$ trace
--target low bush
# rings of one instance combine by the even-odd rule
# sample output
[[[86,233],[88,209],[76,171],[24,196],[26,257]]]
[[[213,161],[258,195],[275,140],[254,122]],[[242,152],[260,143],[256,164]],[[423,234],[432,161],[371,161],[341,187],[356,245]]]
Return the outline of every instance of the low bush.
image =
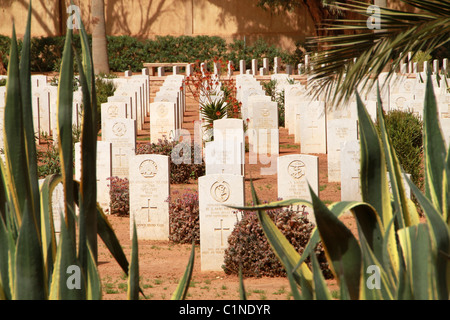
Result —
[[[416,115],[409,111],[391,110],[385,114],[385,120],[387,132],[400,163],[405,172],[411,174],[411,179],[419,188],[423,188],[423,124],[421,119]],[[377,127],[379,131],[378,122]]]
[[[179,143],[175,141],[170,141],[166,139],[162,140],[160,139],[158,143],[142,143],[137,146],[136,150],[136,154],[159,154],[169,156],[170,166],[170,184],[176,184],[187,183],[191,179],[198,179],[198,177],[205,174],[205,165],[202,158],[201,164],[195,164],[195,154],[201,154],[200,146],[196,145],[191,145],[190,148],[191,154],[189,163],[175,163],[172,158],[172,151]],[[183,158],[183,151],[181,151],[179,156]]]
[[[41,139],[43,140],[42,147],[37,150],[38,170],[38,177],[41,179],[46,177],[52,174],[61,174],[61,168],[59,152],[53,141],[53,139],[44,133],[41,133]]]
[[[228,239],[228,247],[225,251],[225,257],[223,268],[226,274],[238,274],[240,265],[242,269],[243,276],[250,277],[258,277],[267,276],[271,277],[286,276],[285,270],[268,243],[260,224],[257,215],[253,212],[244,212],[242,218],[236,225]],[[301,255],[310,238],[314,226],[300,210],[291,208],[287,210],[281,209],[266,211],[275,223],[278,228]],[[332,278],[332,274],[330,270],[321,244],[319,243],[315,249],[316,254],[325,278]],[[312,268],[308,257],[307,263]]]
[[[186,190],[181,194],[175,191],[169,201],[169,211],[170,229],[169,240],[179,244],[191,243],[200,244],[199,211],[198,192],[192,190]]]
[[[142,40],[129,36],[107,36],[108,46],[108,54],[110,69],[114,72],[122,72],[129,69],[135,72],[141,72],[144,62],[177,62],[212,61],[216,57],[232,61],[237,67],[240,60],[245,60],[248,69],[252,59],[258,59],[269,58],[269,67],[273,67],[273,61],[274,57],[280,57],[284,63],[294,66],[302,60],[301,52],[297,50],[292,53],[268,44],[261,37],[250,45],[241,40],[235,40],[228,44],[225,39],[215,36],[158,36],[154,39]],[[31,72],[44,72],[59,71],[65,39],[62,35],[57,37],[38,37],[32,38],[31,51]],[[7,53],[0,56],[0,64],[7,68],[10,38],[5,36],[0,36],[0,53]],[[79,35],[73,34],[75,49],[81,52],[81,47]],[[88,40],[91,46],[92,37],[88,35]],[[21,43],[19,39],[19,52],[21,48]]]
[[[117,215],[129,215],[129,180],[126,178],[112,177],[108,179],[110,180],[110,188],[110,206],[111,210],[110,214]]]
[[[278,124],[280,127],[284,127],[285,123],[285,91],[284,89],[280,91],[275,89],[277,89],[277,81],[275,80],[270,80],[268,81],[262,82],[263,87],[267,96],[270,96],[272,101],[277,102],[278,112]]]

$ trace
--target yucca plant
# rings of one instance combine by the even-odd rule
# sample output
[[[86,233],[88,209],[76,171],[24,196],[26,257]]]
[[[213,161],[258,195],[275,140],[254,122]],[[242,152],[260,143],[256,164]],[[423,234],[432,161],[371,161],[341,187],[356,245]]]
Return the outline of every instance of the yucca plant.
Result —
[[[312,202],[295,199],[260,205],[254,188],[252,188],[253,200],[256,206],[236,208],[243,210],[256,210],[265,233],[274,251],[287,270],[294,298],[303,299],[333,299],[321,273],[313,249],[318,241],[322,241],[329,264],[340,287],[340,299],[448,299],[450,290],[450,218],[448,213],[450,205],[449,188],[450,161],[439,123],[437,105],[429,74],[425,94],[424,115],[425,191],[424,195],[409,179],[408,182],[424,213],[425,221],[421,222],[416,206],[406,196],[402,180],[402,169],[386,131],[380,96],[378,94],[378,115],[380,126],[380,135],[357,93],[357,101],[361,149],[360,171],[362,202],[339,202],[326,206],[310,188]],[[264,210],[288,206],[297,203],[307,204],[313,208],[317,224],[301,257],[276,227]],[[338,218],[349,210],[357,222],[358,240]],[[308,268],[304,261],[311,255],[312,269]],[[391,180],[392,192],[389,191],[387,171]]]
[[[14,26],[8,68],[7,92],[4,119],[5,162],[0,164],[0,299],[40,299],[101,299],[102,291],[97,266],[97,235],[101,238],[122,269],[128,276],[128,299],[137,299],[142,291],[139,286],[139,275],[136,231],[133,236],[131,260],[130,265],[107,218],[96,201],[96,129],[97,117],[95,79],[87,35],[83,25],[81,25],[82,55],[81,60],[74,49],[72,41],[72,30],[68,29],[66,37],[58,84],[57,118],[58,124],[58,148],[61,161],[61,175],[51,175],[46,177],[40,189],[38,182],[37,157],[32,116],[30,55],[31,3],[20,60]],[[80,182],[73,180],[72,119],[73,79],[73,64],[76,59],[79,67],[79,75],[83,93],[83,108],[81,136],[82,171]],[[55,213],[61,215],[61,232],[57,243],[55,234],[52,207],[52,196],[54,187],[63,182],[65,203],[64,212]],[[180,281],[178,292],[184,293],[187,289],[186,282]],[[190,276],[191,269],[187,268],[186,279]],[[76,207],[80,208],[76,216]],[[193,264],[192,256],[189,264]]]

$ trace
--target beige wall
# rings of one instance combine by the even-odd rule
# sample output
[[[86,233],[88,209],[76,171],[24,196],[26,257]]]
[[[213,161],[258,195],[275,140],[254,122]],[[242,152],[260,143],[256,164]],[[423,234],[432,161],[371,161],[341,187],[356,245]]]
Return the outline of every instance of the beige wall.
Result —
[[[292,48],[297,40],[302,40],[313,32],[312,22],[305,10],[299,9],[291,13],[275,14],[256,7],[256,0],[149,0],[105,0],[105,12],[108,35],[129,35],[141,38],[152,38],[158,35],[216,35],[229,40],[246,38],[249,43],[262,36],[271,43],[286,48]],[[32,36],[38,36],[59,35],[64,33],[67,16],[66,9],[70,1],[33,0]],[[0,18],[3,22],[0,26],[0,34],[11,36],[12,29],[11,17],[15,18],[17,36],[22,37],[24,32],[29,0],[0,0]],[[80,7],[82,18],[89,33],[90,1],[73,0]]]
[[[256,6],[256,0],[104,0],[108,35],[129,35],[141,38],[151,38],[157,35],[216,35],[224,38],[229,41],[235,39],[245,39],[250,43],[260,37],[271,43],[286,49],[293,49],[296,42],[301,41],[314,33],[313,24],[306,9],[300,8],[290,13],[275,14],[264,10]],[[47,36],[60,35],[65,32],[67,16],[66,9],[71,0],[33,0],[32,36]],[[28,0],[0,0],[0,34],[11,36],[12,30],[12,18],[14,17],[18,38],[23,35],[28,7]],[[89,33],[90,1],[84,0],[74,0],[75,5],[80,6],[83,20]],[[398,9],[404,9],[399,0],[387,0],[389,6]]]

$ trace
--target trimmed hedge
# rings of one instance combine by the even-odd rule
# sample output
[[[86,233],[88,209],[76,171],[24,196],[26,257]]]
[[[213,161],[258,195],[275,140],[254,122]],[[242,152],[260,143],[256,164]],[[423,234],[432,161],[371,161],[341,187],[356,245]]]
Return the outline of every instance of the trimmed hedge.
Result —
[[[272,45],[267,44],[263,39],[259,39],[250,45],[246,45],[243,40],[235,40],[228,44],[224,39],[216,36],[159,36],[151,40],[141,40],[128,36],[107,36],[110,68],[112,72],[122,72],[128,69],[138,73],[143,67],[143,62],[190,62],[210,60],[211,62],[215,57],[233,61],[236,68],[239,64],[239,60],[245,60],[248,69],[252,59],[259,59],[268,58],[271,67],[273,65],[273,58],[280,56],[285,64],[296,65],[302,59],[301,51],[297,50],[293,53],[278,48]],[[31,54],[32,72],[50,72],[59,70],[65,37],[59,36],[55,37],[40,37],[32,38]],[[0,61],[6,69],[9,56],[10,38],[5,36],[0,36]],[[74,35],[75,47],[81,52],[80,35]],[[19,40],[19,51],[21,47],[21,40]],[[89,42],[92,43],[92,39],[89,35]]]

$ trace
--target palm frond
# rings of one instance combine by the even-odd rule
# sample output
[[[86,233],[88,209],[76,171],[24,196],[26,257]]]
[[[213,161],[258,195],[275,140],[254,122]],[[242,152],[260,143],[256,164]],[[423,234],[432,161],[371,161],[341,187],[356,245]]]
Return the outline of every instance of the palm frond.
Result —
[[[345,19],[335,20],[327,24],[325,29],[342,32],[343,35],[311,38],[308,43],[321,48],[318,54],[314,57],[312,65],[314,72],[309,79],[311,94],[316,97],[323,96],[334,105],[348,101],[354,92],[355,88],[362,89],[367,92],[371,89],[382,72],[387,72],[386,83],[391,78],[394,72],[400,68],[401,64],[408,56],[409,51],[413,53],[412,57],[420,50],[428,53],[450,41],[450,0],[401,0],[413,7],[419,9],[417,13],[406,12],[380,7],[379,16],[368,10],[368,3],[353,1],[348,3],[336,2],[336,6],[341,10],[357,13],[362,19]],[[368,26],[368,19],[379,19],[380,28],[372,30]]]

